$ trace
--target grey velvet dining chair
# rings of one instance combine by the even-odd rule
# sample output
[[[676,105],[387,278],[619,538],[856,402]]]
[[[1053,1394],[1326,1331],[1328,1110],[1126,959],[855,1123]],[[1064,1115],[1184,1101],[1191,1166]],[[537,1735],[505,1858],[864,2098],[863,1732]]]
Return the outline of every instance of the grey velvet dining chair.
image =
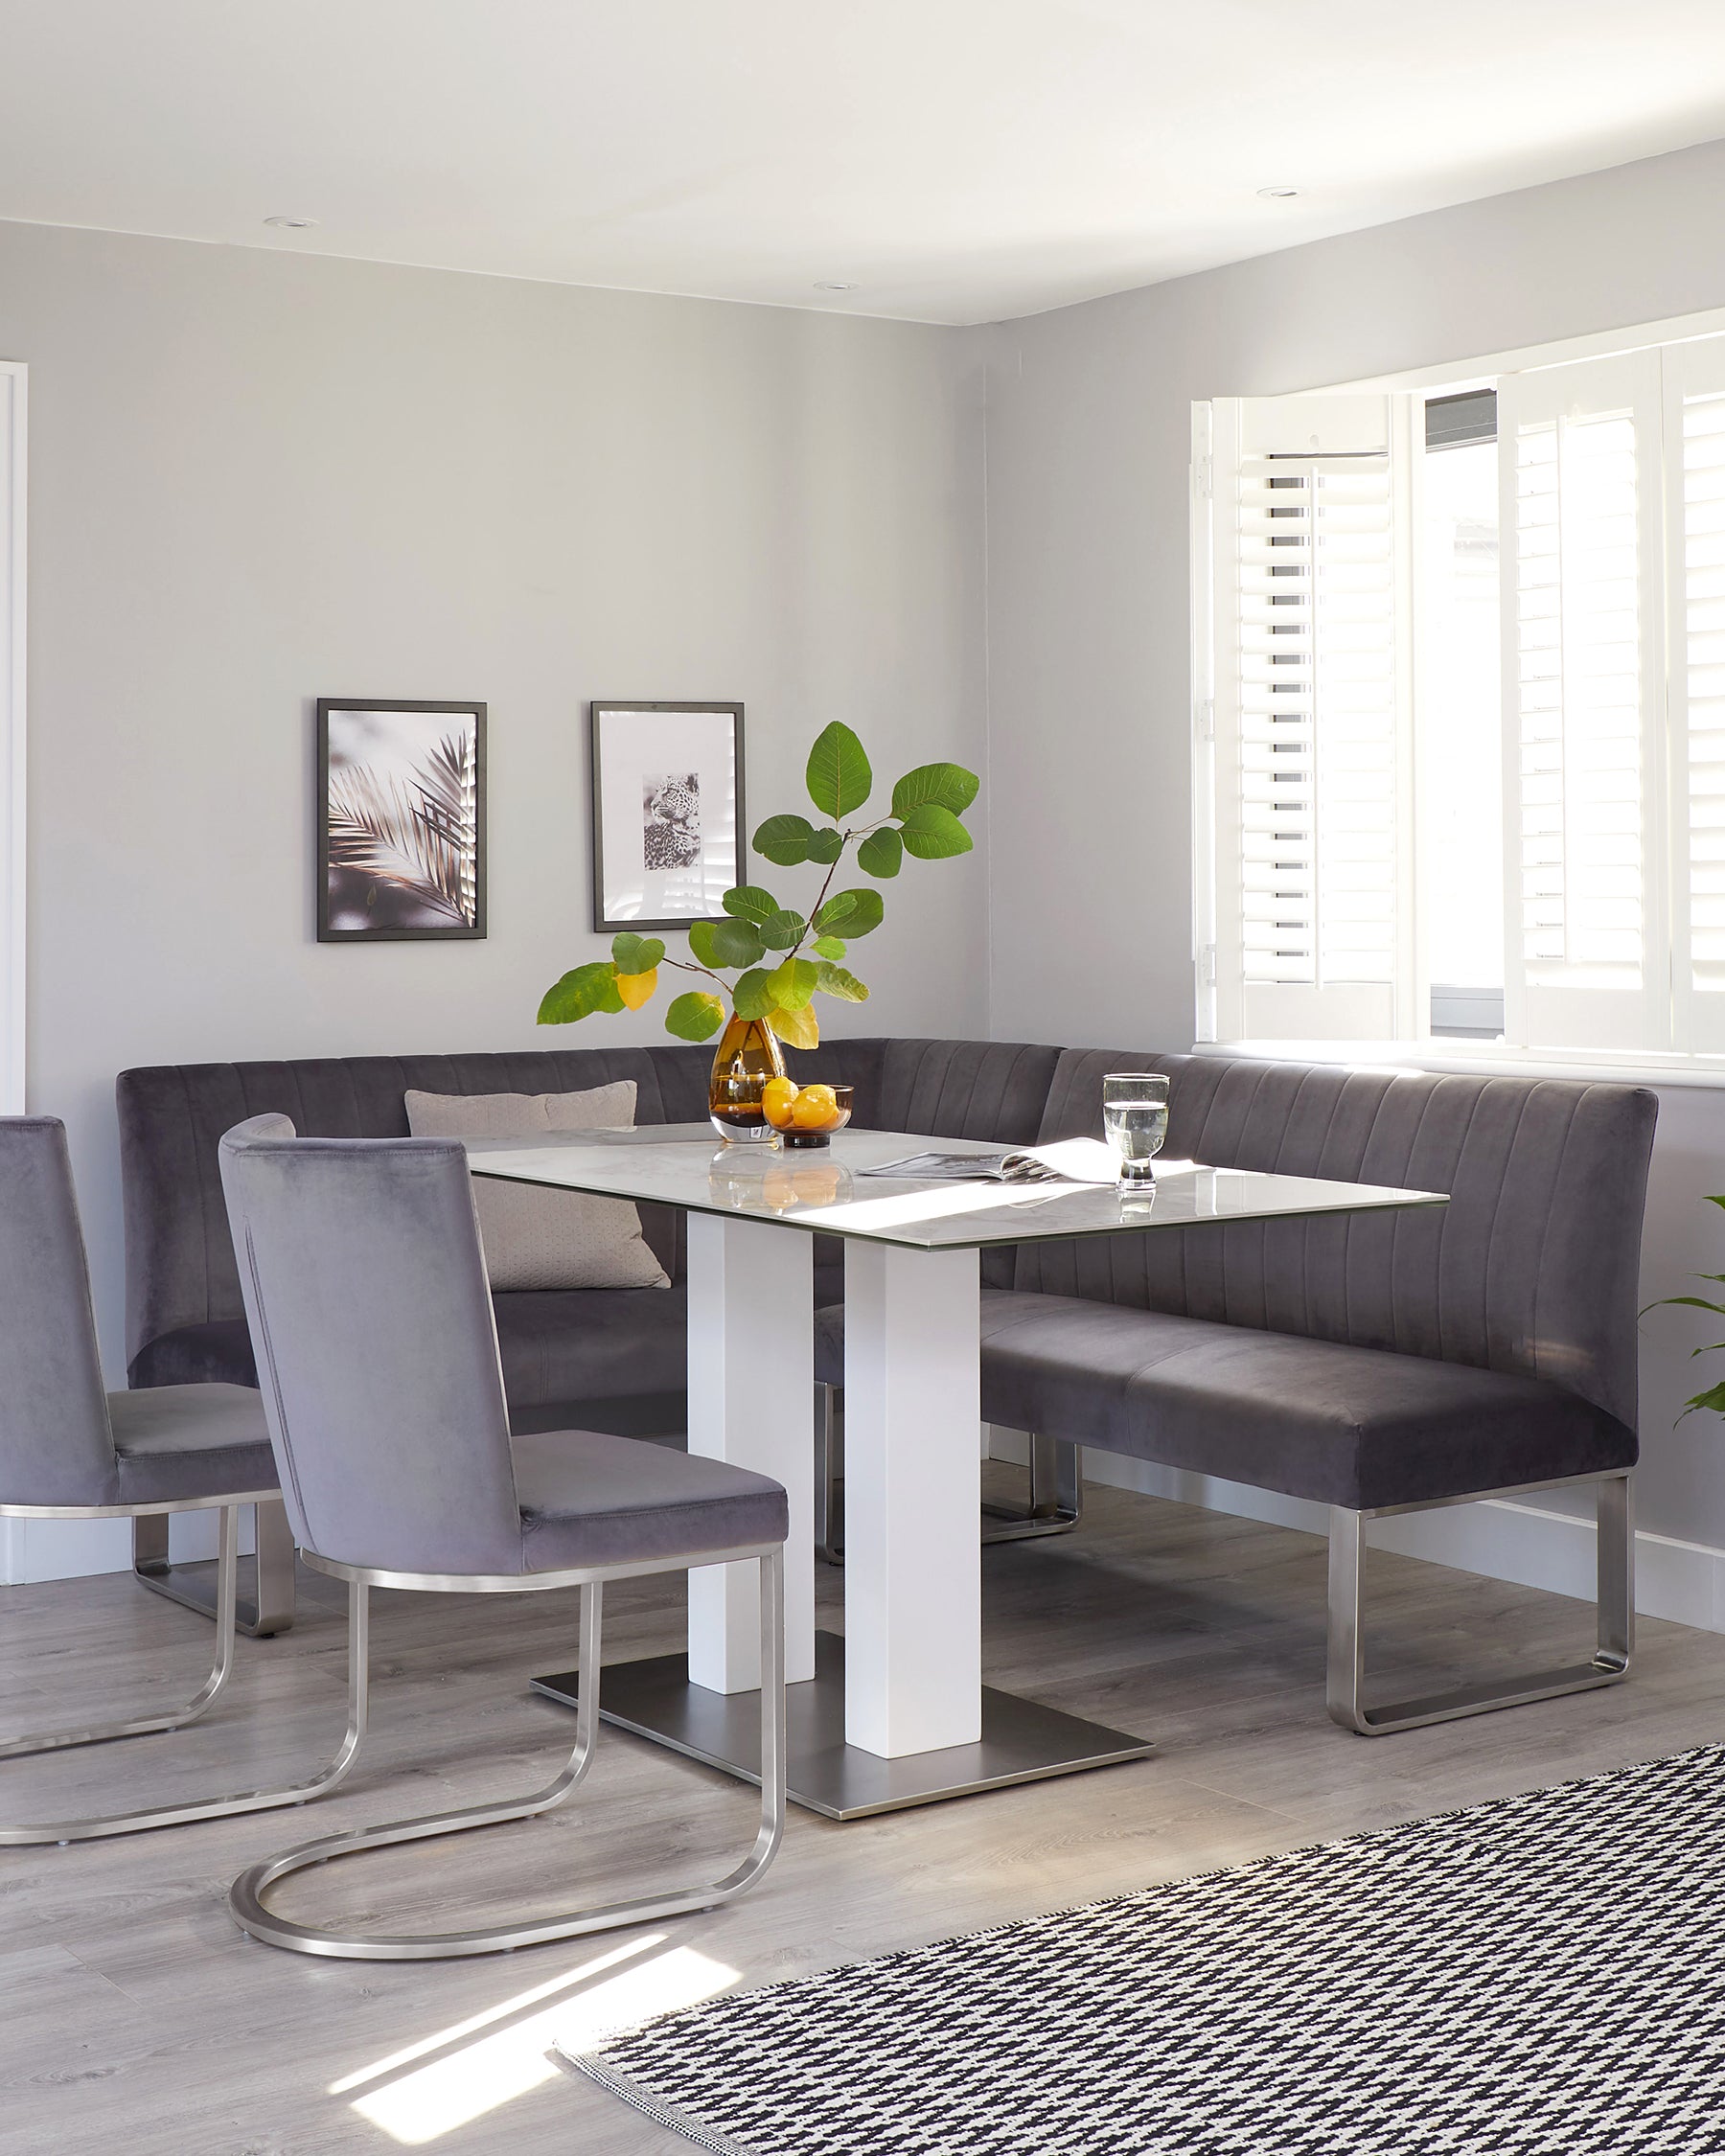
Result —
[[[239,1507],[275,1500],[277,1479],[264,1411],[254,1390],[226,1384],[196,1384],[109,1393],[104,1390],[80,1226],[63,1125],[52,1116],[0,1118],[0,1516],[27,1519],[133,1519],[214,1508],[219,1511],[216,1653],[209,1676],[191,1701],[164,1711],[0,1742],[0,1760],[182,1729],[206,1715],[227,1686],[235,1653]],[[351,1739],[326,1768],[307,1782],[108,1815],[0,1827],[0,1846],[67,1843],[296,1804],[335,1785],[353,1763]]]
[[[782,1571],[789,1502],[780,1484],[742,1469],[630,1438],[570,1429],[511,1437],[493,1310],[465,1152],[455,1139],[298,1139],[286,1116],[257,1116],[221,1139],[220,1166],[244,1300],[285,1499],[305,1563],[349,1585],[350,1728],[357,1743],[368,1722],[370,1589],[500,1595],[580,1588],[579,1697],[573,1755],[548,1785],[532,1794],[318,1838],[258,1863],[234,1881],[229,1906],[244,1933],[270,1943],[310,1954],[393,1961],[496,1952],[716,1906],[746,1892],[765,1873],[782,1839],[786,1803]],[[609,1581],[755,1559],[761,1574],[761,1800],[758,1830],[748,1854],[723,1878],[480,1928],[418,1935],[319,1928],[274,1914],[263,1898],[276,1881],[334,1857],[535,1816],[562,1803],[583,1780],[594,1756],[600,1702],[603,1586]]]

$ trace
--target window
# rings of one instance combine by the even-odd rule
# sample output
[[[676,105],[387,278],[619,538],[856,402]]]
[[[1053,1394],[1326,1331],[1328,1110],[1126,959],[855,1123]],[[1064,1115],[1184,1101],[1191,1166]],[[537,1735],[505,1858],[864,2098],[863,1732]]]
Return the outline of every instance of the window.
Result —
[[[1725,1056],[1725,338],[1532,369],[1455,393],[1221,400],[1198,410],[1199,909],[1208,1003],[1199,1028],[1214,1039],[1498,1037],[1514,1049],[1591,1056]]]
[[[1670,981],[1664,930],[1663,677],[1660,373],[1657,354],[1507,378],[1500,399],[1504,551],[1506,891],[1506,977],[1511,1037],[1530,1046],[1623,1050],[1670,1048]]]

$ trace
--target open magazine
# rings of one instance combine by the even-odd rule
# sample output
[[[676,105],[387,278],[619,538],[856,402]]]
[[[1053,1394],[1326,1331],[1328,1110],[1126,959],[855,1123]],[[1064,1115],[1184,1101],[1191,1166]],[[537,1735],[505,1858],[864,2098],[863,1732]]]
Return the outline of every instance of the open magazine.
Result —
[[[1000,1153],[953,1154],[931,1151],[857,1171],[861,1176],[933,1181],[1072,1182],[1114,1185],[1120,1173],[1115,1152],[1104,1142],[1090,1138],[1076,1138]]]

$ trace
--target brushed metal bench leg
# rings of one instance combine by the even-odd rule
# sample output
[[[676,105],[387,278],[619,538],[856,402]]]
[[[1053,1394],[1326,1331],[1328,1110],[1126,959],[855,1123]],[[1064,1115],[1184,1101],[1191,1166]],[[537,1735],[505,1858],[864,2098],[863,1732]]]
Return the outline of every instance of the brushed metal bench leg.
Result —
[[[240,1595],[236,1617],[238,1630],[249,1637],[269,1637],[290,1630],[295,1613],[295,1549],[284,1504],[280,1501],[255,1505],[255,1559],[241,1559],[241,1587],[251,1573],[252,1596]],[[218,1600],[216,1568],[210,1561],[173,1564],[169,1556],[169,1517],[165,1514],[137,1517],[133,1523],[133,1571],[141,1586],[209,1617],[216,1617]]]
[[[357,1753],[364,1726],[351,1717],[343,1741],[332,1762],[306,1782],[120,1814],[14,1826],[0,1825],[0,1846],[34,1846],[95,1839],[303,1803],[335,1786],[350,1771]],[[160,1714],[15,1739],[0,1746],[0,1759],[27,1756],[68,1748],[182,1729],[204,1716],[225,1688],[233,1667],[235,1641],[235,1597],[238,1565],[238,1507],[222,1507],[219,1516],[216,1599],[217,1646],[213,1667],[202,1687],[188,1703]],[[362,1614],[356,1634],[364,1654],[364,1629]]]
[[[1633,1535],[1629,1475],[1625,1472],[1596,1479],[1597,1558],[1596,1650],[1590,1662],[1526,1674],[1504,1681],[1461,1686],[1423,1698],[1371,1707],[1364,1705],[1365,1651],[1363,1625],[1364,1522],[1380,1514],[1330,1507],[1327,1704],[1331,1719],[1361,1735],[1373,1736],[1611,1685],[1626,1676],[1633,1645]],[[1409,1506],[1387,1508],[1387,1512],[1424,1509]]]
[[[1033,1433],[1029,1434],[1029,1495],[1027,1507],[1016,1508],[985,1502],[981,1507],[985,1520],[1000,1524],[984,1526],[981,1539],[985,1545],[1070,1532],[1082,1518],[1081,1450],[1078,1443]]]
[[[980,1540],[984,1546],[1070,1532],[1082,1518],[1082,1456],[1078,1443],[1029,1433],[1028,1504],[1021,1508],[983,1502]],[[835,1387],[816,1385],[815,1423],[816,1453],[816,1550],[820,1559],[837,1567],[844,1563],[844,1462],[842,1396]]]
[[[532,1795],[339,1833],[297,1846],[250,1868],[233,1883],[229,1909],[244,1934],[305,1954],[375,1961],[426,1960],[505,1951],[720,1906],[749,1891],[770,1865],[782,1838],[786,1809],[786,1713],[783,1638],[784,1563],[782,1550],[761,1558],[761,1807],[754,1846],[741,1863],[717,1881],[517,1921],[510,1925],[444,1933],[398,1935],[310,1927],[272,1914],[262,1897],[276,1881],[329,1861],[375,1848],[534,1817],[564,1802],[586,1777],[595,1753],[600,1709],[602,1582],[582,1585],[576,1740],[568,1762],[549,1784]],[[363,1728],[369,1674],[362,1652],[351,1663],[352,1715]],[[355,1582],[352,1590],[361,1610],[367,1588]]]
[[[842,1402],[838,1388],[818,1382],[815,1388],[815,1428],[816,1452],[815,1540],[816,1556],[831,1565],[841,1566],[844,1560],[844,1473]]]

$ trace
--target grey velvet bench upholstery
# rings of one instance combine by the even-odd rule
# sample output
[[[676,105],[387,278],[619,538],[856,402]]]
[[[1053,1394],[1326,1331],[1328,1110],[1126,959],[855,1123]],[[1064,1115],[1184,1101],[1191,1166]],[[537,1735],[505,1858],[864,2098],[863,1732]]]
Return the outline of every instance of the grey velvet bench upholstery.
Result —
[[[223,1132],[259,1113],[286,1114],[304,1136],[406,1137],[405,1091],[561,1093],[632,1079],[639,1125],[704,1120],[711,1050],[699,1046],[655,1045],[493,1054],[424,1055],[154,1067],[121,1072],[117,1091],[125,1200],[128,1378],[134,1389],[206,1381],[255,1387],[256,1372],[219,1178],[218,1146]],[[643,1437],[682,1430],[686,1322],[684,1238],[678,1212],[642,1205],[642,1231],[672,1280],[671,1288],[499,1292],[493,1297],[507,1397],[517,1434],[571,1426]],[[789,1057],[799,1079],[854,1085],[857,1122],[866,1126],[1022,1145],[1037,1136],[1061,1051],[1014,1044],[862,1038]],[[280,1504],[258,1507],[257,1590],[240,1621],[253,1635],[286,1629],[292,1617],[293,1547]],[[138,1576],[158,1592],[208,1609],[207,1585],[198,1569],[169,1568],[164,1528],[149,1519],[133,1534]],[[816,1238],[816,1302],[842,1296],[842,1251],[834,1238]],[[992,1285],[1011,1285],[1012,1252],[986,1261]]]
[[[1609,1679],[1626,1664],[1629,1629],[1627,1474],[1636,1457],[1634,1289],[1655,1101],[1639,1089],[1540,1081],[1349,1073],[1322,1067],[970,1042],[862,1039],[790,1058],[797,1077],[855,1085],[858,1124],[1012,1144],[1098,1132],[1100,1077],[1107,1068],[1163,1069],[1172,1080],[1168,1157],[1450,1191],[1442,1212],[1208,1228],[991,1253],[983,1258],[983,1414],[997,1425],[1028,1431],[1046,1480],[1032,1506],[1060,1525],[1075,1512],[1079,1442],[1320,1501],[1332,1509],[1331,1712],[1367,1732]],[[308,1135],[405,1136],[404,1090],[552,1092],[634,1078],[638,1123],[692,1121],[704,1114],[705,1048],[656,1047],[157,1067],[120,1077],[131,1384],[256,1382],[216,1161],[221,1132],[251,1114],[284,1112]],[[1476,1700],[1368,1709],[1362,1701],[1359,1611],[1363,1522],[1372,1514],[1573,1480],[1598,1483],[1601,1599],[1596,1661],[1520,1687],[1479,1686]],[[656,1393],[684,1353],[683,1264],[677,1218],[642,1207],[643,1229],[674,1281],[673,1289],[499,1294],[494,1298],[511,1415],[518,1430],[574,1426],[641,1434],[653,1409],[682,1427]],[[827,1401],[842,1378],[841,1250],[816,1238],[817,1370]],[[282,1524],[288,1587],[260,1588],[261,1617],[290,1609],[291,1544]]]
[[[1038,1134],[1045,1140],[1101,1133],[1100,1081],[1107,1069],[1161,1069],[1170,1078],[1169,1159],[1448,1192],[1443,1209],[1210,1227],[1019,1249],[1011,1286],[983,1287],[981,1410],[988,1421],[1317,1502],[1328,1508],[1330,1549],[1328,1709],[1342,1725],[1368,1735],[1613,1682],[1627,1670],[1632,1623],[1629,1474],[1638,1457],[1636,1297],[1644,1203],[1657,1104],[1650,1091],[1618,1085],[1367,1071],[1119,1050],[1063,1053]],[[1567,1484],[1595,1486],[1598,1527],[1598,1646],[1590,1662],[1391,1706],[1366,1706],[1361,1602],[1365,1522],[1376,1516]],[[843,1311],[838,1304],[817,1319],[816,1376],[841,1383]]]

